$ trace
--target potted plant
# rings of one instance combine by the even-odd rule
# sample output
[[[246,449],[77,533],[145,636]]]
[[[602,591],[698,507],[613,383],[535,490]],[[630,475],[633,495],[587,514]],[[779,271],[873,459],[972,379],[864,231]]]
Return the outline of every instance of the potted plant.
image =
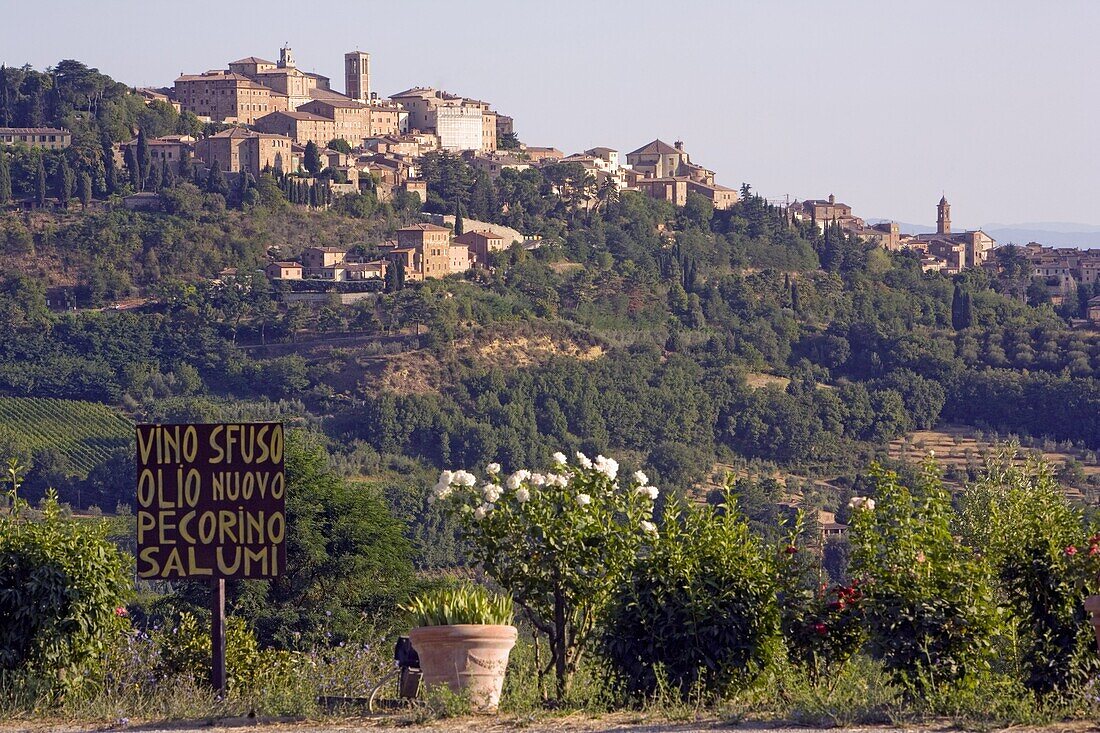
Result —
[[[428,688],[445,684],[454,692],[468,695],[471,704],[478,710],[492,712],[498,708],[510,652],[517,639],[517,629],[512,625],[513,613],[512,599],[473,585],[464,585],[457,588],[433,590],[417,596],[404,609],[413,615],[415,627],[409,634],[410,640],[419,657],[423,683]]]

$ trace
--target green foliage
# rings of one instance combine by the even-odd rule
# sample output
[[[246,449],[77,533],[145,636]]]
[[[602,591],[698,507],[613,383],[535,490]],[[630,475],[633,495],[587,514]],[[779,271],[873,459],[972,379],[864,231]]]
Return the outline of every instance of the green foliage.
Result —
[[[1095,590],[1100,562],[1100,534],[1090,539],[1080,511],[1070,505],[1049,467],[1035,462],[1022,469],[1013,466],[1014,453],[1011,449],[989,463],[979,480],[967,486],[961,500],[958,530],[964,541],[984,556],[996,571],[1007,618],[1011,618],[1016,636],[1016,651],[1026,687],[1038,694],[1061,693],[1084,682],[1100,669],[1095,637],[1083,599]]]
[[[389,622],[412,587],[411,553],[401,527],[377,494],[350,485],[336,476],[327,466],[327,456],[316,440],[297,431],[289,431],[285,455],[287,478],[287,572],[272,581],[245,581],[229,595],[233,613],[247,620],[263,645],[276,644],[282,648],[299,649],[326,642],[356,639],[367,625]]]
[[[785,546],[780,547],[776,556],[778,594],[782,629],[789,659],[815,681],[837,674],[865,642],[864,594],[858,582],[847,585],[830,584],[822,564],[823,558],[814,547],[800,546],[808,531],[800,513]]]
[[[0,517],[0,616],[6,620],[0,627],[0,670],[13,671],[70,689],[77,689],[102,672],[97,664],[114,634],[125,624],[118,611],[130,587],[130,561],[106,538],[107,524],[63,518],[55,495],[45,501],[40,521],[18,515],[14,503],[10,515]],[[12,499],[17,493],[19,478],[14,469],[10,477]]]
[[[949,497],[932,465],[927,465],[920,484],[911,489],[901,484],[895,474],[876,467],[871,474],[876,493],[873,500],[856,501],[850,532],[853,549],[850,572],[862,581],[869,650],[902,685],[915,694],[945,682],[974,682],[988,669],[992,640],[1000,624],[988,565],[956,541],[951,532],[952,511]]]
[[[133,423],[113,409],[104,405],[85,401],[39,398],[0,397],[0,433],[18,437],[18,443],[29,452],[35,452],[49,448],[58,451],[77,472],[84,475],[111,456],[118,448],[127,446],[133,439]]]
[[[158,674],[167,678],[183,676],[197,682],[207,682],[210,678],[212,653],[211,648],[211,621],[208,614],[204,619],[190,612],[183,612],[150,634],[159,662]],[[256,639],[242,619],[228,615],[225,626],[226,648],[226,674],[229,689],[247,688],[253,685],[257,676],[263,671],[260,665],[260,650]]]
[[[748,525],[727,494],[727,503],[717,507],[692,507],[675,501],[666,506],[661,534],[650,542],[650,550],[635,562],[626,581],[617,590],[603,630],[603,648],[631,691],[652,695],[665,684],[685,695],[700,688],[710,693],[724,692],[731,686],[742,687],[754,681],[773,657],[778,643],[779,618],[774,567],[761,540],[750,533]]]
[[[464,583],[456,588],[441,588],[421,593],[402,606],[403,610],[413,615],[413,625],[419,627],[463,624],[496,625],[510,625],[514,621],[512,597],[496,594],[482,587]]]
[[[657,491],[643,474],[635,475],[625,486],[618,484],[618,462],[600,456],[594,462],[578,453],[576,466],[567,465],[565,455],[555,454],[554,472],[544,475],[521,470],[506,478],[499,475],[500,465],[487,466],[487,482],[478,489],[475,477],[467,471],[444,471],[435,489],[432,500],[442,500],[465,521],[465,530],[473,559],[516,600],[534,626],[549,637],[551,657],[547,671],[555,671],[557,698],[565,698],[579,662],[603,612],[645,540],[655,528],[650,519]]]

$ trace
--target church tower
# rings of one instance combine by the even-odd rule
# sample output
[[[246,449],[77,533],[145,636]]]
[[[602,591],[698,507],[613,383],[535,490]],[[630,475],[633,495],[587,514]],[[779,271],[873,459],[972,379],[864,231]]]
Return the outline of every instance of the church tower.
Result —
[[[364,104],[370,101],[370,53],[359,51],[352,51],[344,54],[345,64],[345,95]]]
[[[944,195],[938,204],[937,229],[937,233],[941,235],[947,235],[951,234],[950,206]]]
[[[288,45],[281,48],[280,53],[280,57],[277,67],[283,69],[288,69],[295,68],[296,64],[293,55],[292,49]]]

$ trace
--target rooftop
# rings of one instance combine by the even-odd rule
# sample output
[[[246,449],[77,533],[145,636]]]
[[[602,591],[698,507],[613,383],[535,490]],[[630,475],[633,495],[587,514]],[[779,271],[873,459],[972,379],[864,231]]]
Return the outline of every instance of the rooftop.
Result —
[[[629,155],[664,154],[679,154],[684,152],[657,139],[628,154]]]

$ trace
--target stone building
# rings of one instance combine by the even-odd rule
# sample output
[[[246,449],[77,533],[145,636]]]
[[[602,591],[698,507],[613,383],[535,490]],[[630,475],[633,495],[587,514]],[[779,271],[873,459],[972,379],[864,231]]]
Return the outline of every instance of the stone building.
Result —
[[[287,95],[279,93],[241,74],[218,70],[196,75],[182,75],[174,81],[174,94],[184,111],[190,112],[201,118],[217,122],[251,124],[258,118],[273,112],[289,109]]]
[[[498,117],[487,102],[462,97],[428,87],[415,87],[389,97],[408,111],[408,129],[434,133],[439,137],[440,147],[450,151],[476,150],[491,152],[497,149]]]
[[[937,206],[937,232],[933,234],[919,234],[901,238],[901,246],[919,249],[946,262],[946,272],[957,272],[969,267],[979,267],[988,260],[996,244],[994,239],[981,230],[952,232],[950,213],[950,206],[944,195]]]
[[[292,149],[293,141],[287,136],[257,132],[241,128],[231,128],[198,141],[195,146],[195,156],[209,167],[217,160],[223,171],[248,173],[257,178],[264,169],[269,167],[276,172],[292,172],[299,168],[299,159]]]
[[[348,98],[364,103],[368,102],[371,98],[370,83],[370,53],[359,51],[352,51],[344,54],[345,88],[345,93]]]
[[[401,262],[404,268],[406,280],[413,281],[444,277],[452,272],[451,239],[451,230],[434,224],[421,223],[397,230],[397,243],[387,254],[389,259]]]
[[[471,262],[481,267],[489,267],[489,257],[492,253],[505,250],[508,246],[505,242],[504,237],[491,231],[485,230],[466,232],[454,238],[453,242],[468,247]]]
[[[71,131],[55,128],[22,128],[0,127],[0,144],[9,145],[20,143],[29,147],[55,150],[67,148],[71,145],[72,139]]]
[[[261,132],[282,135],[290,138],[299,145],[304,145],[310,141],[323,148],[337,136],[335,121],[326,117],[303,111],[277,111],[264,116],[256,120],[254,127]]]

